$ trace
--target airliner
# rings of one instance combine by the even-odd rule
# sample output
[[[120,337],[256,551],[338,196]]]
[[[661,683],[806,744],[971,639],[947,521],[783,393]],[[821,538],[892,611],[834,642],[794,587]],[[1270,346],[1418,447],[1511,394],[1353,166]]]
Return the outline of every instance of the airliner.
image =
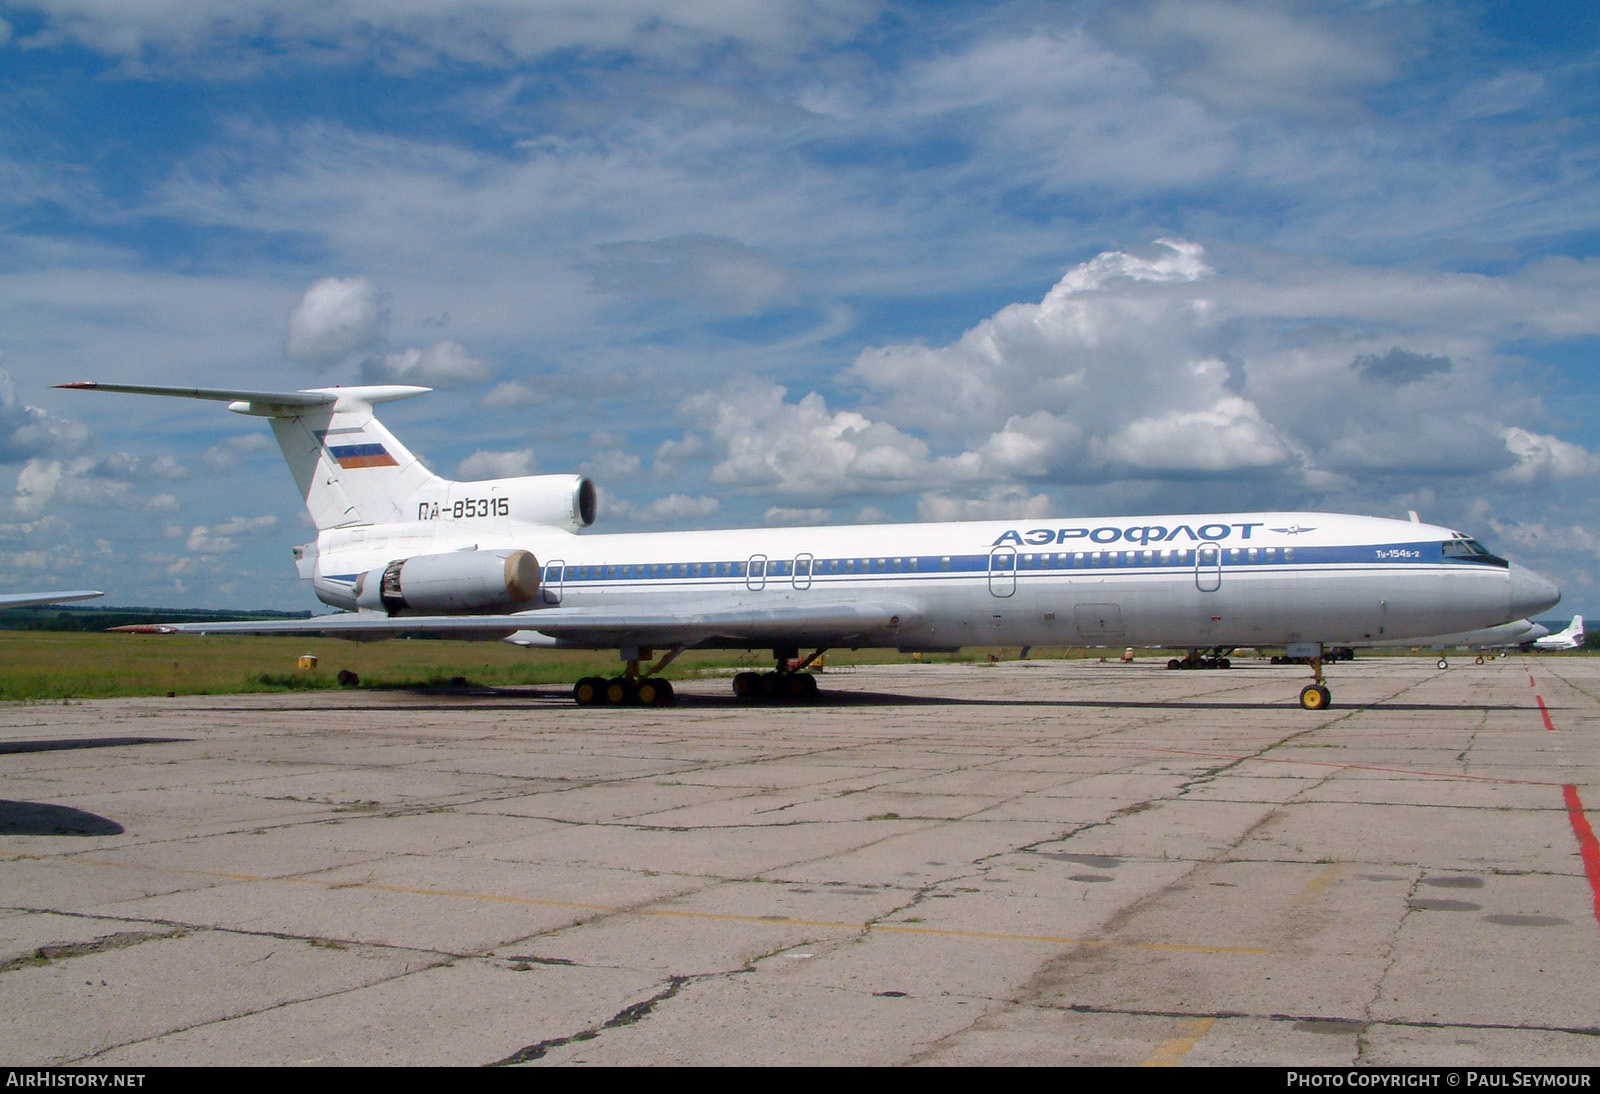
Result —
[[[1424,637],[1419,639],[1386,641],[1369,643],[1373,647],[1395,647],[1432,648],[1441,652],[1436,666],[1442,670],[1448,668],[1448,661],[1443,651],[1454,648],[1482,651],[1506,650],[1517,648],[1528,650],[1550,633],[1547,627],[1525,618],[1501,625],[1466,632]],[[1484,658],[1480,652],[1476,659],[1477,663],[1483,663]]]
[[[430,390],[392,384],[265,392],[80,382],[60,387],[222,401],[234,412],[268,419],[317,529],[316,541],[294,548],[296,567],[321,601],[344,611],[307,620],[170,625],[162,629],[190,633],[293,633],[369,639],[419,632],[545,647],[618,650],[626,669],[616,678],[585,677],[572,690],[579,705],[670,703],[672,685],[657,674],[689,648],[771,649],[775,671],[736,675],[733,690],[745,698],[811,697],[817,682],[805,669],[830,648],[889,648],[907,652],[950,651],[971,645],[1188,647],[1283,646],[1312,667],[1300,706],[1319,711],[1332,700],[1322,672],[1322,648],[1472,630],[1528,616],[1556,604],[1560,591],[1545,579],[1490,552],[1468,534],[1418,521],[1308,512],[1192,514],[614,534],[585,533],[596,519],[596,486],[583,475],[539,475],[456,483],[433,474],[376,419],[374,406]]]
[[[1559,632],[1536,638],[1523,648],[1546,652],[1578,649],[1584,645],[1585,639],[1584,621],[1582,615],[1575,615],[1567,627]]]

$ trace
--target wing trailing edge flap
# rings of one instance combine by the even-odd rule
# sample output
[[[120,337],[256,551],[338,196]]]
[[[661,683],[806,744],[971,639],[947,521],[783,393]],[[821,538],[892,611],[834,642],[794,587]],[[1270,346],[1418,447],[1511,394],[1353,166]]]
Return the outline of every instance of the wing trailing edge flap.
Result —
[[[377,613],[353,612],[296,620],[153,624],[116,628],[121,631],[140,633],[315,635],[353,639],[379,639],[405,633],[424,632],[466,639],[500,639],[520,631],[536,631],[567,644],[594,647],[696,645],[714,639],[748,639],[753,642],[838,640],[891,630],[914,621],[920,612],[910,603],[857,601],[683,613],[569,608],[548,608],[516,614],[449,616],[388,616]]]

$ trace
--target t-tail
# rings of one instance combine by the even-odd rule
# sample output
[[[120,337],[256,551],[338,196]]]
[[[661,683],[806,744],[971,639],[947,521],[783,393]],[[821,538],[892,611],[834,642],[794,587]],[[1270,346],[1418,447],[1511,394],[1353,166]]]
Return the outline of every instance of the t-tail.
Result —
[[[1538,640],[1534,645],[1535,649],[1556,650],[1570,650],[1582,647],[1586,639],[1583,616],[1575,615],[1567,627],[1561,631]]]
[[[318,531],[449,518],[455,510],[471,508],[473,516],[490,516],[577,530],[594,522],[596,490],[588,478],[574,475],[545,475],[458,483],[435,475],[375,417],[374,405],[427,393],[430,388],[400,385],[333,387],[284,392],[147,386],[78,381],[58,387],[221,401],[236,413],[267,418]]]

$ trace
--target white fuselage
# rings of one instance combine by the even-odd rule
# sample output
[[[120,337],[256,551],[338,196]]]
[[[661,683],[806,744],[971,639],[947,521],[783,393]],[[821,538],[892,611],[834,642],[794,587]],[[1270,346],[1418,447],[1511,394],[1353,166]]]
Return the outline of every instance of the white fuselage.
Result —
[[[894,627],[852,638],[853,644],[936,650],[978,645],[1254,646],[1312,642],[1343,645],[1471,631],[1527,616],[1555,604],[1560,594],[1547,581],[1484,552],[1459,532],[1415,522],[1321,513],[1250,513],[616,534],[576,533],[496,516],[491,505],[483,516],[413,521],[325,531],[301,563],[322,601],[354,609],[357,579],[398,559],[467,550],[525,550],[537,556],[543,585],[526,613],[527,641],[538,642],[538,611],[551,607],[666,612],[804,607],[853,601],[906,606]],[[793,643],[826,643],[833,635],[797,626]],[[549,645],[585,645],[566,637]]]

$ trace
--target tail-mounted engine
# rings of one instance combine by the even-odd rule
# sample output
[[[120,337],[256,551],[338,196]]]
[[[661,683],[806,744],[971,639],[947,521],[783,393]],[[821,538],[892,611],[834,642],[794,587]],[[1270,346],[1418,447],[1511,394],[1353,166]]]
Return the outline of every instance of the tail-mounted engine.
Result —
[[[470,524],[489,518],[508,518],[515,523],[534,524],[579,531],[594,524],[597,507],[597,490],[592,480],[580,475],[538,475],[510,478],[448,483],[444,496],[430,496],[427,491],[419,493],[415,511],[418,521],[455,521]]]
[[[411,557],[374,568],[359,577],[354,588],[358,608],[385,611],[391,615],[412,612],[432,614],[522,610],[535,603],[540,585],[540,566],[534,555],[524,550],[504,551],[464,551]]]

